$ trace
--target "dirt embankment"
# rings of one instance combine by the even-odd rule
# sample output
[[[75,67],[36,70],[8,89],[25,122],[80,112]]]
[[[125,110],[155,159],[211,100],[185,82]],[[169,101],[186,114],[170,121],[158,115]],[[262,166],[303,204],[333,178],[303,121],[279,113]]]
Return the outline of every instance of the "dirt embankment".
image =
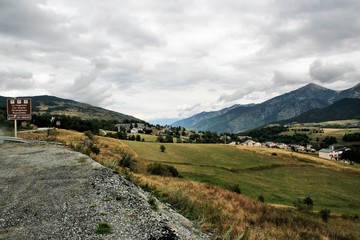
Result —
[[[148,202],[149,194],[125,179],[100,165],[85,155],[70,150],[62,146],[48,145],[0,143],[0,239],[137,239],[208,239],[208,237],[195,229],[190,221],[163,204],[159,204],[159,210],[153,210]],[[110,233],[105,234],[97,233],[96,230],[100,223],[107,223],[111,228]]]

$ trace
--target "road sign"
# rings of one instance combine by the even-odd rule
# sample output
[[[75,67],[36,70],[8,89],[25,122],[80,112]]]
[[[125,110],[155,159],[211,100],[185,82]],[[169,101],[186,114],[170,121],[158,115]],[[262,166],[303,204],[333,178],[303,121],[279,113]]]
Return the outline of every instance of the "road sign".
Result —
[[[7,99],[7,114],[8,120],[31,120],[31,99],[27,98],[28,99],[19,98],[13,99],[15,98],[9,98],[11,99]]]

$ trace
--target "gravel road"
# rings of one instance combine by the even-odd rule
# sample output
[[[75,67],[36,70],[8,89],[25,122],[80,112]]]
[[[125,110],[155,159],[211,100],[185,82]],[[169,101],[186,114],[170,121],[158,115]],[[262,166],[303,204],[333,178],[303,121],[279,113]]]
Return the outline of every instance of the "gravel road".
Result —
[[[136,240],[149,239],[208,239],[208,237],[194,228],[191,222],[168,207],[162,204],[157,212],[151,208],[148,202],[149,195],[138,187],[110,170],[105,168],[87,156],[69,149],[63,146],[48,144],[33,144],[5,143],[0,145],[0,239],[132,239]],[[111,232],[107,234],[99,234],[96,230],[100,223],[107,223],[111,228]]]

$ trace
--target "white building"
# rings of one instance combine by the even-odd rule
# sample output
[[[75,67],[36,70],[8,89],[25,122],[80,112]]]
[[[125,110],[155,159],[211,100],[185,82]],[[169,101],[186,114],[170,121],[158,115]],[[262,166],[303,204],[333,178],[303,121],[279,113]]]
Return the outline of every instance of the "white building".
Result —
[[[345,151],[349,150],[351,149],[342,146],[338,146],[336,147],[333,145],[332,145],[328,148],[324,148],[320,150],[319,151],[319,157],[322,158],[333,160],[339,160],[341,156],[341,154]]]

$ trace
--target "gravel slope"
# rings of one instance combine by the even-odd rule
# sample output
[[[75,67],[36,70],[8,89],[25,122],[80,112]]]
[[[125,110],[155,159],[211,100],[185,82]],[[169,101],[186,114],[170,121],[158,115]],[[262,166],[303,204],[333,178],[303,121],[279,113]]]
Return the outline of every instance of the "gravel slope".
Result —
[[[125,179],[100,165],[85,155],[70,150],[62,146],[48,144],[44,145],[34,144],[5,143],[0,145],[0,239],[135,239],[209,239],[206,235],[193,228],[191,222],[161,203],[159,211],[153,211],[148,203],[149,194]],[[111,234],[96,234],[96,228],[102,222],[107,222],[111,227]]]

